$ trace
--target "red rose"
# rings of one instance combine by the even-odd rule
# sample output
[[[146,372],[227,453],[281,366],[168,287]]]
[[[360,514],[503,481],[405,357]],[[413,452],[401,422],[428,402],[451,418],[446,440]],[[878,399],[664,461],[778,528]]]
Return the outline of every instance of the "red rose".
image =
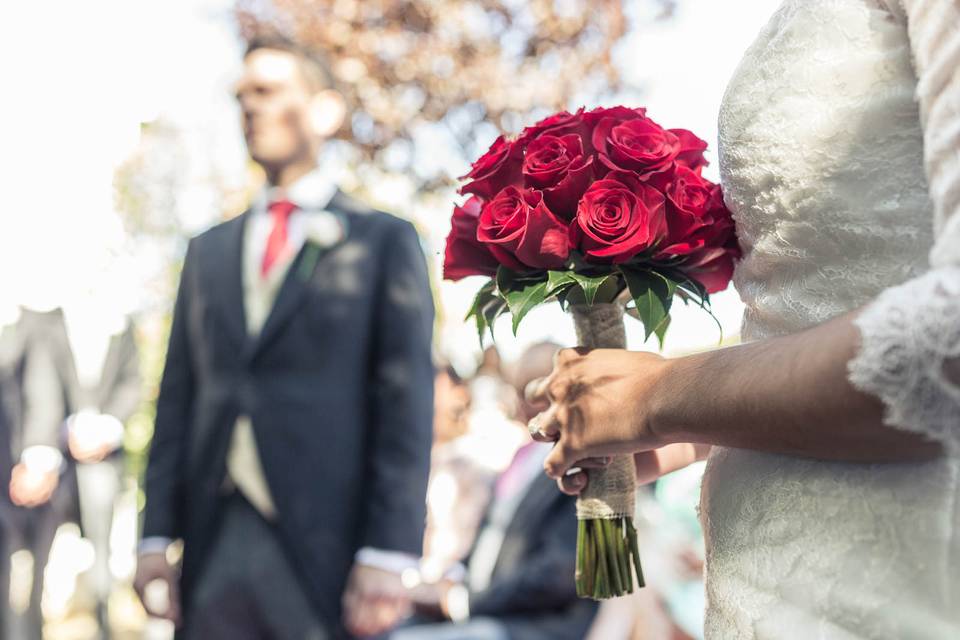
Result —
[[[516,142],[519,146],[524,147],[534,139],[544,134],[563,135],[581,127],[584,121],[583,116],[584,109],[580,108],[577,112],[572,114],[566,111],[559,112],[525,128],[521,133]],[[574,131],[583,135],[584,131]]]
[[[522,181],[522,175],[520,171],[522,160],[522,148],[501,135],[493,144],[490,149],[473,164],[470,172],[460,178],[472,180],[460,189],[461,194],[473,194],[488,199],[505,187],[511,185],[520,185]]]
[[[593,178],[593,157],[583,155],[582,139],[577,135],[571,134],[560,137],[544,134],[534,139],[527,148],[522,170],[526,180],[527,186],[543,190],[545,200],[549,209],[565,219],[570,219],[574,214],[580,198]]]
[[[717,208],[715,191],[718,187],[684,166],[677,165],[672,172],[658,174],[651,179],[651,184],[663,192],[666,198],[668,211],[667,216],[668,233],[662,249],[658,252],[658,257],[685,255],[704,246],[708,234],[703,232],[704,228],[713,224],[714,220],[710,213]]]
[[[679,138],[674,134],[664,129],[646,117],[621,122],[611,117],[605,117],[598,122],[593,134],[593,144],[597,151],[603,164],[615,171],[634,171],[642,177],[668,169],[677,157],[681,147]]]
[[[618,121],[622,122],[646,117],[646,108],[630,108],[622,106],[609,107],[611,108],[599,107],[587,112],[583,115],[585,122],[591,125],[595,125],[605,118],[612,118]]]
[[[595,127],[599,121],[605,118],[612,118],[619,122],[641,118],[645,117],[646,109],[618,106],[610,108],[599,107],[587,112],[582,107],[573,114],[564,111],[544,119],[535,124],[524,129],[515,143],[525,148],[530,142],[543,135],[563,136],[568,135],[576,135],[580,137],[585,155],[593,155],[595,151],[592,141],[592,135]]]
[[[679,164],[699,173],[703,168],[709,164],[705,158],[704,153],[708,146],[707,142],[701,139],[691,132],[684,129],[671,129],[670,132],[677,136],[680,142],[680,149],[676,161]]]
[[[733,276],[736,261],[741,255],[731,224],[728,234],[728,240],[725,246],[717,248],[707,247],[691,255],[690,261],[683,266],[683,272],[703,285],[710,294],[720,292],[727,288]]]
[[[568,227],[547,208],[539,191],[519,189],[511,186],[498,193],[496,197],[485,205],[480,215],[477,238],[485,243],[501,264],[516,271],[535,269],[558,269],[563,267],[569,256],[570,249]]]
[[[492,276],[496,274],[498,263],[496,259],[486,246],[477,240],[477,229],[483,201],[474,195],[461,207],[455,206],[452,221],[452,228],[447,238],[443,268],[444,279],[459,280],[467,276],[478,275]]]
[[[584,161],[582,145],[579,136],[573,135],[567,135],[560,137],[549,135],[542,135],[531,142],[527,148],[522,167],[522,171],[526,179],[526,184],[530,187],[540,189],[554,186],[564,178],[573,164]]]
[[[700,246],[694,247],[681,268],[686,274],[702,283],[709,293],[715,293],[723,290],[728,286],[734,272],[735,263],[742,255],[736,234],[735,224],[730,212],[724,204],[721,187],[714,184],[711,191],[711,198],[705,218],[705,225],[695,232],[691,239]]]
[[[571,238],[575,246],[580,248],[588,259],[595,261],[620,263],[628,261],[640,253],[653,247],[666,233],[664,196],[656,189],[627,174],[612,174],[608,178],[595,182],[582,197],[578,210],[576,222],[571,228]]]

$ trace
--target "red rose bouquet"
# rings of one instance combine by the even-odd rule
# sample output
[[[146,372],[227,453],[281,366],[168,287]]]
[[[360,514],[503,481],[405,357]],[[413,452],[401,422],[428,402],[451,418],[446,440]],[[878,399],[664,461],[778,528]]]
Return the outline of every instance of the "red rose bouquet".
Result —
[[[464,204],[455,207],[444,259],[444,278],[455,280],[472,275],[489,276],[470,309],[481,337],[501,314],[512,313],[514,332],[529,310],[554,297],[573,314],[581,346],[625,348],[624,311],[642,321],[647,338],[655,334],[662,341],[670,322],[669,312],[675,296],[709,310],[709,294],[727,288],[739,253],[732,216],[724,204],[720,187],[701,177],[707,143],[685,129],[665,129],[646,116],[646,110],[619,107],[555,114],[524,130],[515,141],[500,137],[473,166],[460,193],[470,195]],[[634,490],[632,458],[624,457],[603,470],[590,472],[590,484],[577,504],[580,521],[576,580],[579,595],[605,599],[633,591],[633,572],[643,585],[632,520]]]

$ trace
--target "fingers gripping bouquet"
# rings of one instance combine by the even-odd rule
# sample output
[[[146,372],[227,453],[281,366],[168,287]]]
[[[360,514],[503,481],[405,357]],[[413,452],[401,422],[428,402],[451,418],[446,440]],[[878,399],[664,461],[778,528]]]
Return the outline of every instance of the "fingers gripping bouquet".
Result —
[[[707,143],[685,129],[664,129],[639,109],[619,107],[555,114],[524,130],[515,141],[500,137],[472,167],[460,192],[469,196],[465,203],[455,207],[445,253],[444,276],[452,281],[476,274],[491,278],[478,293],[468,316],[475,319],[481,338],[501,314],[511,313],[514,332],[530,309],[553,298],[573,314],[581,347],[625,348],[624,312],[642,321],[647,339],[655,334],[661,342],[670,322],[669,310],[675,297],[709,310],[709,295],[728,286],[739,253],[731,214],[724,205],[720,187],[701,177]],[[580,596],[604,599],[633,591],[633,573],[644,586],[633,525],[634,475],[632,459],[624,456],[602,470],[591,470],[589,486],[578,502],[579,531],[576,582]]]

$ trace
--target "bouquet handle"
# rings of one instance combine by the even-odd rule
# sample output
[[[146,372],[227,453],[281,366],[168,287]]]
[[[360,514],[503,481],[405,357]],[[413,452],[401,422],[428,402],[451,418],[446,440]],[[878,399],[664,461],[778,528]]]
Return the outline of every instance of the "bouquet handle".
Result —
[[[634,590],[633,575],[637,577],[638,587],[644,586],[636,533],[633,523],[636,489],[633,456],[615,456],[606,468],[589,470],[589,484],[577,501],[578,530],[576,583],[578,596],[600,600],[627,594]],[[575,305],[570,308],[574,321],[579,345],[588,348],[627,348],[624,320],[625,308],[619,303],[610,304]]]

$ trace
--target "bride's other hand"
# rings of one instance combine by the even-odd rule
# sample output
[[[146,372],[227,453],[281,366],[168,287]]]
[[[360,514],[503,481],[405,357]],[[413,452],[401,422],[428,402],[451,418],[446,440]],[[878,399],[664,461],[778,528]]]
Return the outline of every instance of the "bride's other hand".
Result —
[[[528,396],[532,404],[546,409],[531,421],[531,432],[537,440],[557,442],[544,464],[549,476],[559,480],[579,461],[658,449],[667,443],[652,427],[667,361],[661,357],[651,353],[601,349],[591,351],[564,349],[557,354],[554,372],[549,377],[531,385]]]
[[[634,453],[634,460],[636,472],[636,480],[638,485],[649,484],[662,476],[686,467],[692,464],[706,459],[709,454],[710,446],[687,443],[675,443],[653,450]],[[573,473],[569,472],[558,480],[559,489],[569,495],[579,495],[588,486],[588,475],[582,471]],[[571,471],[578,469],[588,469],[594,466],[588,461],[583,461],[575,464]]]

